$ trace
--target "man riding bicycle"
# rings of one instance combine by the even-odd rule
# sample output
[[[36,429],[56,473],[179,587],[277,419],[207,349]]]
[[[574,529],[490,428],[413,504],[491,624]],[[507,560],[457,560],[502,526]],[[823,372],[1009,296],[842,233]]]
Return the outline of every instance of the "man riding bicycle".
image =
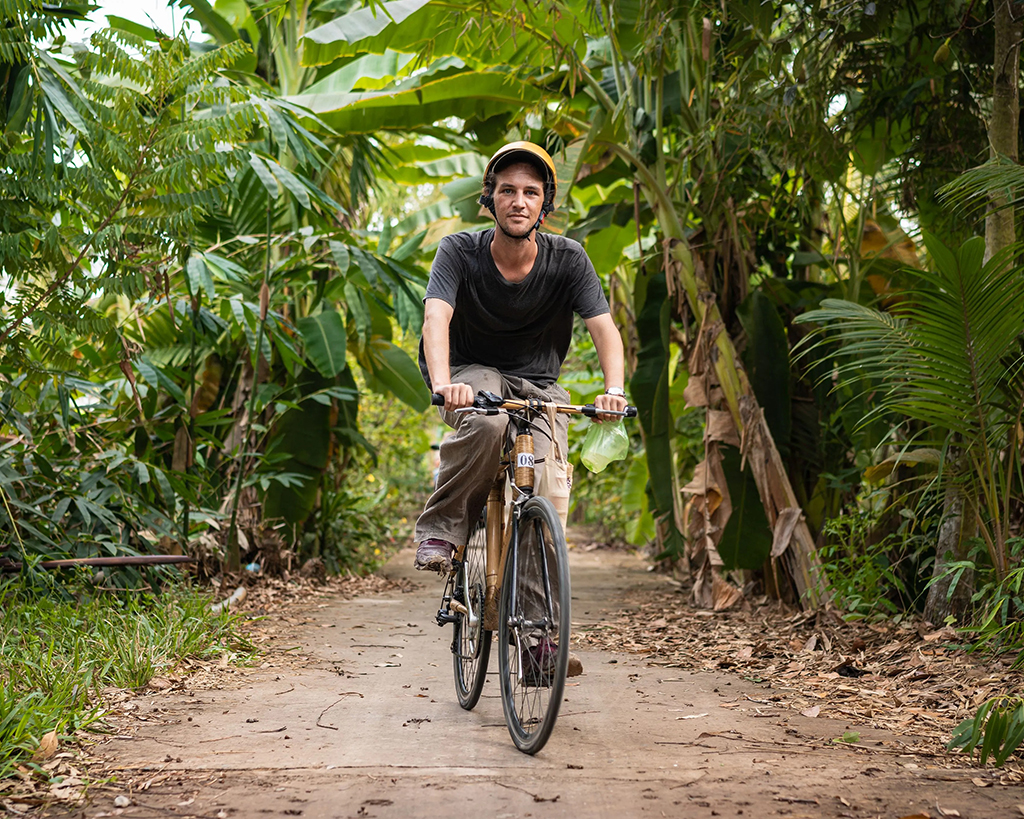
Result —
[[[605,392],[593,402],[599,410],[623,411],[625,407],[623,347],[599,279],[582,246],[569,238],[538,232],[545,216],[553,210],[557,184],[553,160],[544,149],[530,142],[512,142],[497,150],[486,166],[480,203],[490,210],[497,227],[480,232],[462,232],[445,237],[439,245],[426,289],[420,367],[429,388],[445,397],[442,419],[456,431],[441,444],[439,470],[435,488],[416,524],[417,550],[415,568],[449,574],[456,545],[466,543],[470,527],[481,514],[498,465],[506,423],[503,417],[453,411],[470,406],[479,389],[507,397],[567,403],[569,395],[556,381],[571,342],[574,313],[582,318],[593,339],[604,376]],[[568,421],[560,414],[554,432],[566,453]],[[547,455],[551,440],[538,434],[534,443],[537,462]]]

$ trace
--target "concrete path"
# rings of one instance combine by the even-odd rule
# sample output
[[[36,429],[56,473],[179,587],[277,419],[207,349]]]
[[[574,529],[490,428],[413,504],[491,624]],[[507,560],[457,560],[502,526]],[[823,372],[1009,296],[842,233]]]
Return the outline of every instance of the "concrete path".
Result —
[[[97,753],[119,772],[117,788],[132,801],[128,807],[114,808],[115,790],[99,788],[78,816],[316,817],[599,817],[686,816],[891,817],[918,816],[1002,817],[1015,815],[1024,795],[1019,789],[973,785],[980,772],[949,768],[944,761],[821,745],[851,726],[764,708],[765,687],[733,676],[648,667],[638,655],[583,651],[584,676],[569,681],[559,723],[545,750],[531,758],[516,751],[504,725],[496,675],[490,674],[480,703],[472,713],[461,710],[455,701],[449,648],[450,632],[433,624],[440,591],[439,580],[419,575],[420,591],[340,601],[310,611],[312,621],[296,627],[284,642],[310,661],[298,664],[275,652],[266,667],[238,672],[224,689],[142,696],[135,702],[148,719],[133,735],[107,739]],[[633,557],[608,551],[572,553],[573,619],[576,624],[600,623],[604,613],[621,609],[635,590],[666,583]],[[410,552],[388,565],[387,575],[412,577]],[[859,727],[863,745],[891,738]]]

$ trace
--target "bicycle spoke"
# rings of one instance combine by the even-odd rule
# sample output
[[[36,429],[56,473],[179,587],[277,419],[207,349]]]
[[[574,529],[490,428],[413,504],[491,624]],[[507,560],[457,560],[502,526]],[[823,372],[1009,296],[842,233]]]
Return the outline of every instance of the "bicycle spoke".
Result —
[[[484,565],[485,560],[486,527],[483,517],[469,539],[452,591],[454,603],[453,609],[458,609],[453,636],[452,649],[456,691],[460,705],[467,710],[472,709],[478,702],[486,676],[486,671],[490,650],[491,632],[483,630],[483,609],[485,589]]]
[[[547,499],[533,498],[524,505],[518,532],[510,546],[502,589],[499,640],[499,664],[504,709],[512,738],[520,750],[535,754],[547,741],[556,719],[563,690],[568,656],[569,586],[564,539],[557,516]]]

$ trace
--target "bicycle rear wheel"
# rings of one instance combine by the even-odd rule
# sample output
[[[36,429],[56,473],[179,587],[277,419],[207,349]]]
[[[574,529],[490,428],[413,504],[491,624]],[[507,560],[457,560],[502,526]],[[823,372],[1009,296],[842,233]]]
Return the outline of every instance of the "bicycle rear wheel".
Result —
[[[535,497],[525,502],[519,522],[518,534],[509,545],[504,572],[499,607],[499,670],[503,708],[509,732],[518,749],[529,754],[536,754],[547,742],[556,721],[564,690],[569,652],[570,620],[570,582],[565,538],[557,512],[546,498]]]
[[[483,616],[485,589],[486,525],[485,514],[482,514],[470,537],[464,553],[462,564],[456,576],[453,599],[464,607],[465,611],[457,613],[458,618],[455,623],[452,646],[455,686],[460,706],[468,711],[474,708],[479,699],[485,679],[492,639],[492,632],[483,629]]]

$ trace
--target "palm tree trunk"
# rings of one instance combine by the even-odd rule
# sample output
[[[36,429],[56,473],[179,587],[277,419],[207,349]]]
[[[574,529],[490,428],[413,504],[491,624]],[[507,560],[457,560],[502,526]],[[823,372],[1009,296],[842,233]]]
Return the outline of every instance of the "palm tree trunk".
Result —
[[[1020,44],[1024,14],[1013,15],[1014,0],[996,0],[994,27],[995,31],[995,43],[993,73],[992,111],[988,129],[990,156],[1005,156],[1017,162],[1018,149]],[[986,260],[1015,241],[1015,209],[1007,206],[1008,198],[1001,194],[992,196],[991,210],[986,219]]]

